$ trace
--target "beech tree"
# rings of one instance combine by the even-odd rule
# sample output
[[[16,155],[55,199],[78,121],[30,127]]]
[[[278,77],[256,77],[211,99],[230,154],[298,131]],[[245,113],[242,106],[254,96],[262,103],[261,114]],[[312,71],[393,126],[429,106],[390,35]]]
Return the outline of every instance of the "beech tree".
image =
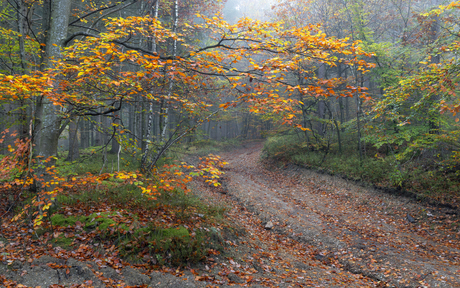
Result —
[[[457,114],[459,110],[458,87],[458,73],[456,55],[458,48],[458,34],[450,23],[454,21],[456,13],[449,13],[458,9],[460,5],[458,0],[422,15],[429,33],[425,36],[433,40],[427,48],[427,53],[425,57],[411,75],[403,78],[395,85],[388,90],[385,96],[373,107],[377,117],[397,123],[399,127],[396,133],[380,133],[380,143],[401,143],[405,141],[411,141],[409,145],[398,154],[398,158],[402,160],[419,153],[432,154],[432,151],[444,152],[448,151],[454,162],[448,165],[455,166],[458,159],[458,143],[459,131]],[[438,25],[443,28],[433,28],[432,25]],[[388,109],[391,107],[402,107],[399,109]],[[445,31],[439,36],[438,31]]]
[[[458,126],[456,121],[457,107],[457,88],[456,59],[458,36],[457,17],[458,1],[437,1],[433,0],[417,1],[410,0],[392,1],[355,0],[349,1],[307,1],[287,0],[278,2],[273,11],[273,17],[284,20],[289,25],[295,26],[307,23],[319,23],[328,36],[347,37],[354,41],[359,41],[359,47],[364,51],[373,55],[370,61],[377,66],[366,74],[348,66],[326,66],[326,71],[317,63],[317,77],[337,75],[344,85],[369,88],[368,95],[364,97],[354,97],[354,104],[347,98],[339,97],[335,103],[329,99],[310,98],[304,118],[305,125],[310,122],[312,132],[306,132],[306,142],[312,136],[318,143],[329,143],[332,136],[332,130],[322,135],[324,124],[337,127],[335,139],[338,144],[338,151],[342,151],[342,138],[352,139],[358,143],[358,152],[361,160],[365,157],[383,157],[395,168],[390,178],[396,186],[402,186],[406,180],[407,169],[420,169],[434,166],[445,171],[453,171],[457,168]],[[324,113],[323,103],[330,109],[331,114]],[[426,159],[437,164],[423,163],[422,159]],[[311,148],[328,151],[320,146]],[[350,117],[353,113],[357,117]]]
[[[335,94],[333,88],[339,80],[334,78],[316,77],[312,63],[334,67],[338,64],[355,66],[364,71],[373,66],[360,58],[369,55],[347,39],[328,38],[316,25],[287,27],[281,22],[264,22],[244,18],[232,25],[223,20],[221,16],[196,13],[193,18],[181,17],[179,1],[172,2],[169,21],[160,21],[157,11],[161,5],[156,2],[151,14],[139,16],[113,17],[112,13],[128,7],[135,2],[106,5],[71,16],[71,1],[61,0],[51,2],[49,18],[45,17],[44,34],[44,53],[41,62],[27,73],[0,74],[0,100],[4,102],[22,100],[32,102],[29,129],[29,136],[17,151],[28,152],[27,161],[17,162],[25,173],[21,183],[26,186],[31,185],[31,178],[38,184],[39,192],[51,195],[37,198],[36,205],[50,206],[43,199],[50,199],[69,184],[53,172],[59,137],[69,124],[71,135],[77,128],[76,120],[92,117],[111,117],[109,128],[99,128],[105,135],[111,130],[111,137],[122,143],[124,134],[128,133],[119,114],[125,103],[144,101],[149,104],[147,132],[152,124],[153,103],[160,103],[159,140],[151,141],[149,133],[141,168],[145,175],[153,174],[156,163],[169,148],[219,112],[246,103],[249,112],[279,114],[285,124],[307,130],[296,119],[301,101],[291,97],[294,92],[324,98]],[[199,93],[208,89],[214,92],[205,97],[227,99],[221,95],[235,95],[235,100],[223,102],[217,110]],[[140,186],[147,195],[156,193],[158,186],[147,176]],[[211,43],[202,44],[190,41],[198,31],[210,37]],[[343,97],[361,94],[361,88],[349,86],[340,92]],[[289,75],[294,71],[299,71],[307,81],[302,83],[292,82]],[[136,179],[138,175],[119,171],[119,177]],[[99,181],[109,175],[89,176],[88,181]],[[168,125],[174,115],[175,127],[168,133]],[[88,19],[94,20],[90,26],[83,25]],[[68,27],[78,27],[76,31],[70,31]],[[105,30],[99,32],[99,22]]]

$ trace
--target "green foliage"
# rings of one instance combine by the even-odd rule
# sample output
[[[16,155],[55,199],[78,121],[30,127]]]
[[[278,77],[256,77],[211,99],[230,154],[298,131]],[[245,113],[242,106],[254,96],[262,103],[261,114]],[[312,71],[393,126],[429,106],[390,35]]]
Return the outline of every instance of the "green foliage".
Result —
[[[65,161],[66,157],[66,153],[62,153],[56,164],[57,172],[63,177],[80,175],[88,173],[95,174],[99,174],[104,164],[104,151],[101,146],[97,146],[81,150],[80,152],[81,158],[72,162]],[[139,168],[137,159],[133,160],[132,156],[126,153],[120,153],[120,170],[129,171],[134,171]],[[102,173],[110,173],[117,170],[118,155],[107,153],[107,159]]]
[[[211,139],[203,139],[194,141],[186,144],[181,147],[184,153],[202,156],[210,154],[228,150],[234,147],[238,147],[242,144],[242,140],[238,138],[233,138],[231,139],[227,139],[223,141],[219,141]]]
[[[392,42],[382,42],[378,43],[368,43],[365,51],[374,53],[378,62],[378,66],[370,71],[372,72],[373,79],[378,85],[380,87],[385,89],[397,85],[401,79],[401,76],[405,75],[408,71],[408,66],[417,65],[424,57],[420,50],[416,50],[409,46],[400,45],[396,45]]]
[[[223,252],[224,242],[222,232],[213,227],[217,223],[221,223],[226,207],[209,205],[196,196],[190,193],[186,194],[181,190],[165,191],[154,200],[146,198],[142,193],[141,189],[134,185],[128,185],[105,180],[96,191],[84,191],[67,195],[58,195],[57,200],[58,206],[65,207],[84,204],[93,207],[102,201],[112,207],[118,207],[119,211],[110,211],[91,214],[87,216],[83,215],[67,215],[59,214],[59,210],[49,218],[53,226],[70,227],[75,228],[77,224],[88,232],[96,231],[102,241],[112,241],[125,259],[135,262],[145,259],[143,255],[147,252],[151,257],[151,261],[157,264],[166,264],[176,266],[182,266],[202,260],[207,255],[209,248]],[[203,222],[200,227],[188,224],[189,229],[183,225],[160,221],[155,221],[147,225],[141,224],[137,213],[153,213],[158,210],[167,211],[168,219],[174,217],[178,223],[188,223],[190,219],[199,217]],[[67,247],[71,244],[57,238],[53,243]],[[120,222],[120,219],[130,219],[130,224]]]
[[[72,244],[75,238],[76,237],[66,237],[66,236],[62,234],[57,237],[51,240],[51,244],[52,243],[56,246],[58,246],[64,249],[69,250],[67,249],[72,249]]]
[[[380,123],[375,126],[367,125],[366,130],[366,136],[362,138],[365,142],[371,144],[378,149],[386,145],[393,145],[400,146],[409,142],[413,142],[429,133],[429,128],[423,125],[405,125],[401,126],[396,124],[392,122],[388,122],[384,123]]]
[[[57,226],[66,227],[71,226],[75,226],[76,222],[79,221],[86,219],[84,216],[78,217],[73,216],[67,217],[61,214],[56,214],[52,216],[51,217],[51,221],[52,225]]]
[[[213,247],[214,249],[223,242],[222,237],[217,237],[221,243],[210,243],[206,241],[214,236],[210,234],[219,234],[217,230],[207,229],[190,233],[188,229],[182,226],[167,228],[160,228],[154,225],[147,227],[138,227],[131,230],[123,223],[118,223],[111,218],[120,212],[94,213],[88,216],[65,216],[61,214],[56,214],[51,217],[51,223],[55,226],[67,227],[79,224],[87,231],[96,229],[105,240],[115,240],[124,257],[134,259],[138,253],[148,248],[150,253],[160,264],[168,263],[176,266],[180,266],[186,263],[195,263],[203,259],[207,254],[207,249]],[[67,249],[71,246],[74,238],[67,238],[60,234],[53,242],[57,245]],[[111,227],[116,233],[110,232],[108,227]]]
[[[394,186],[398,187],[402,187],[404,182],[408,177],[408,175],[407,171],[401,171],[398,169],[394,169],[389,175],[389,179],[391,184]]]
[[[210,248],[222,250],[223,239],[220,233],[214,229],[198,230],[191,232],[186,228],[182,226],[161,229],[152,226],[145,229],[141,229],[134,232],[134,237],[125,237],[119,243],[123,256],[133,256],[142,251],[148,250],[148,252],[151,257],[153,263],[163,265],[168,263],[174,266],[182,266],[203,260]]]
[[[14,67],[19,70],[21,61],[19,50],[19,44],[18,39],[21,35],[16,31],[2,27],[0,27],[0,42],[3,45],[0,45],[0,59],[8,65],[2,65],[3,67],[7,66]],[[24,37],[25,51],[28,54],[35,54],[40,50],[39,45],[40,44],[28,37]],[[15,15],[17,13],[10,7],[12,6],[7,6],[7,8],[2,9],[0,19],[4,21],[7,14],[11,14]],[[0,70],[0,73],[8,74],[12,71],[6,70]],[[31,64],[26,60],[28,59],[23,59],[27,65]]]
[[[22,173],[20,169],[15,167],[15,168],[12,169],[10,175],[9,173],[9,177],[1,178],[0,179],[0,183],[3,182],[11,182],[17,179],[21,178]],[[0,158],[1,160],[1,155]]]
[[[53,226],[59,226],[64,227],[75,226],[79,221],[85,229],[90,230],[97,228],[102,231],[106,231],[110,226],[116,226],[121,229],[127,231],[128,227],[124,224],[117,225],[119,224],[110,218],[120,213],[118,212],[103,212],[99,213],[94,213],[87,216],[65,216],[61,214],[54,214],[51,218],[51,222]]]
[[[300,139],[295,135],[280,135],[270,138],[266,141],[263,152],[263,157],[271,160],[291,162],[308,168],[336,175],[345,176],[349,179],[360,181],[382,187],[406,189],[422,198],[428,198],[443,202],[448,202],[454,197],[458,197],[460,166],[457,162],[459,153],[455,152],[448,156],[434,155],[430,158],[421,157],[420,147],[413,145],[407,145],[406,141],[380,144],[378,149],[369,145],[378,143],[368,143],[366,156],[361,162],[356,151],[356,146],[348,144],[345,145],[343,154],[337,153],[337,146],[331,145],[331,150],[326,156],[324,151],[315,149],[314,145],[306,143],[304,139]],[[407,129],[406,135],[421,133],[427,137],[437,137],[436,135],[428,134]],[[344,134],[344,143],[354,143],[346,140],[350,135]],[[401,148],[394,150],[395,143],[401,144]],[[383,153],[388,146],[394,147],[387,150],[387,154]],[[366,140],[372,140],[368,136]],[[413,153],[419,151],[418,155]],[[424,148],[428,143],[424,143]]]

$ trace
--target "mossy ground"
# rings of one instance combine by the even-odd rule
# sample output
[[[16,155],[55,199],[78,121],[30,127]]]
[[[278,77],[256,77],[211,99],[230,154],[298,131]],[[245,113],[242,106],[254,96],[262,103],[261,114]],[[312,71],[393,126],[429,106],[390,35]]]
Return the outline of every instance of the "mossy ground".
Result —
[[[103,243],[112,243],[125,259],[137,263],[147,260],[154,264],[163,265],[183,266],[199,262],[204,259],[209,251],[223,251],[224,237],[221,232],[231,230],[221,228],[227,225],[222,218],[226,208],[221,206],[212,206],[203,202],[196,196],[177,190],[162,193],[156,200],[148,199],[137,186],[120,183],[113,186],[111,181],[104,181],[108,184],[102,184],[90,191],[81,190],[57,196],[57,205],[51,212],[50,223],[54,230],[75,231],[69,235],[85,233],[95,238],[92,244]],[[74,239],[64,239],[60,236],[53,240],[53,244],[68,250]],[[93,211],[90,213],[82,213],[85,211]]]
[[[87,216],[69,216],[67,217],[61,214],[55,214],[50,218],[52,226],[59,226],[64,227],[75,226],[78,222],[82,224],[85,229],[90,230],[97,228],[102,231],[107,230],[109,227],[117,225],[119,229],[128,230],[128,228],[124,223],[119,224],[110,217],[117,215],[117,212],[103,212],[101,213],[94,213]]]
[[[62,234],[51,240],[51,243],[62,248],[66,250],[74,248],[72,244],[75,238],[76,237],[66,237],[66,236]]]

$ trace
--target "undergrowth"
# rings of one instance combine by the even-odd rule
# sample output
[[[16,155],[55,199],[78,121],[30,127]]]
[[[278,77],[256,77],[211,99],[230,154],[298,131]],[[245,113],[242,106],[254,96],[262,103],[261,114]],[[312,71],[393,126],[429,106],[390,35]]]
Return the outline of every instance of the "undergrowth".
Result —
[[[67,152],[62,152],[56,163],[57,171],[63,177],[75,176],[89,173],[93,174],[106,173],[113,173],[119,169],[125,171],[133,171],[139,168],[138,159],[127,153],[120,153],[120,159],[118,159],[118,154],[104,153],[104,149],[101,145],[80,150],[80,158],[71,162],[65,160],[67,156]],[[119,167],[117,166],[119,161]]]
[[[99,183],[75,182],[72,188],[67,188],[57,196],[46,217],[44,225],[37,232],[37,237],[45,237],[49,243],[67,250],[74,250],[83,245],[99,249],[102,254],[115,252],[126,261],[136,264],[144,264],[174,266],[188,266],[205,259],[209,254],[219,254],[224,252],[225,238],[232,235],[232,226],[223,219],[227,207],[207,204],[191,192],[186,193],[180,188],[166,191],[161,189],[155,198],[145,196],[138,184],[115,178],[108,178]],[[118,169],[117,164],[120,159],[120,170],[135,172],[139,167],[139,158],[122,152],[119,160],[116,154],[105,154],[101,146],[80,150],[81,159],[71,162],[65,161],[66,153],[61,153],[56,165],[59,175],[75,180],[88,173],[95,175],[114,172]],[[181,145],[167,153],[157,164],[160,170],[158,175],[162,175],[161,169],[169,169],[162,164],[175,164],[187,154],[204,155],[238,145],[238,140],[222,143],[206,140]],[[32,193],[21,202],[23,207],[36,196]],[[176,165],[174,169],[180,169]]]
[[[224,141],[218,141],[211,139],[206,139],[196,140],[192,142],[184,144],[180,148],[183,153],[187,154],[191,154],[199,156],[203,156],[212,153],[210,154],[216,153],[222,151],[226,151],[232,148],[243,145],[243,140],[239,138],[235,138],[231,139],[228,139]]]
[[[100,146],[96,146],[80,150],[80,158],[72,162],[65,161],[68,152],[61,152],[60,156],[57,161],[56,167],[59,174],[64,177],[76,176],[88,173],[94,174],[105,173],[113,173],[119,169],[125,171],[134,171],[138,169],[141,155],[134,155],[124,152],[120,153],[120,160],[117,154],[104,153],[104,147]],[[170,164],[175,160],[182,160],[185,156],[190,155],[203,156],[227,150],[241,145],[242,140],[238,138],[228,139],[222,141],[218,141],[210,139],[206,139],[196,140],[192,142],[186,143],[170,148],[165,155],[158,161],[156,166],[160,167],[164,164]],[[118,168],[118,162],[120,163]]]
[[[378,187],[409,191],[421,199],[431,199],[443,203],[455,204],[460,197],[460,180],[456,172],[445,169],[442,161],[437,162],[432,159],[414,159],[401,165],[391,153],[384,154],[377,151],[370,146],[366,147],[366,153],[361,161],[357,152],[355,141],[343,141],[342,153],[339,153],[337,144],[331,144],[328,149],[325,145],[321,145],[309,143],[297,133],[270,137],[265,143],[262,156],[263,158],[279,162],[290,162],[307,168],[345,177],[352,180],[361,181]]]
[[[146,198],[138,187],[119,183],[115,186],[105,184],[97,189],[77,190],[57,197],[57,203],[51,212],[50,223],[54,230],[70,229],[76,231],[64,239],[59,232],[53,241],[55,245],[68,249],[74,248],[77,242],[73,236],[79,231],[83,231],[87,234],[92,235],[92,244],[110,245],[106,243],[112,243],[123,258],[131,262],[138,263],[146,262],[159,265],[184,266],[202,261],[210,253],[220,253],[224,251],[224,231],[229,232],[223,218],[226,207],[218,206],[212,206],[203,202],[196,196],[191,193],[186,194],[181,190],[165,191],[154,200]]]

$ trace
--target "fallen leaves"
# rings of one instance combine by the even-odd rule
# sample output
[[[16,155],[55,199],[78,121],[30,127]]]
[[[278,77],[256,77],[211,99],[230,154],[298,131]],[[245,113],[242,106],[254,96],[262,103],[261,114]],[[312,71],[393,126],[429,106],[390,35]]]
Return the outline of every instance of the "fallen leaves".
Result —
[[[418,204],[403,203],[396,198],[374,194],[370,198],[365,190],[357,192],[317,178],[304,182],[301,176],[287,169],[282,173],[277,170],[265,170],[261,164],[257,164],[258,151],[248,148],[241,153],[235,152],[226,156],[230,159],[224,187],[214,188],[200,181],[195,181],[197,188],[213,202],[221,202],[231,206],[227,218],[243,230],[237,230],[238,237],[226,239],[226,254],[210,248],[203,269],[191,269],[194,280],[207,282],[211,285],[231,284],[246,285],[258,284],[273,287],[285,282],[296,286],[383,287],[390,285],[430,285],[434,282],[455,285],[459,269],[447,271],[446,267],[458,267],[459,256],[453,249],[459,246],[459,233],[455,228],[458,222],[458,215],[442,213],[442,209],[431,209],[417,212]],[[0,242],[0,260],[14,266],[15,261],[32,263],[33,259],[45,254],[61,259],[73,258],[93,261],[99,267],[110,267],[120,272],[128,264],[121,259],[116,247],[111,241],[102,241],[95,230],[85,232],[83,221],[77,221],[75,226],[59,227],[36,238],[28,232],[31,228],[27,224],[15,225],[6,222],[2,223],[1,232],[5,239]],[[112,211],[110,219],[127,225],[130,230],[136,225],[145,225],[152,222],[173,227],[179,223],[188,227],[200,227],[203,217],[194,213],[188,221],[180,220],[169,207],[159,207],[150,211],[143,211],[132,203],[100,203],[97,207],[91,203],[79,203],[62,208],[66,215],[87,215]],[[181,270],[158,265],[148,253],[140,252],[140,259],[146,259],[145,263],[137,266],[146,270],[155,269],[183,277],[185,272]],[[49,240],[61,237],[74,237],[72,251],[52,246]],[[328,246],[324,235],[334,236],[340,243],[339,248]],[[70,273],[70,267],[60,264],[48,263],[49,267]],[[98,275],[100,280],[113,286],[121,283]],[[276,222],[276,229],[266,230],[263,223]],[[318,227],[315,238],[310,238],[306,231]],[[417,219],[417,223],[409,223],[405,217],[408,213]],[[420,269],[422,263],[431,263],[436,269]],[[6,279],[0,278],[5,287],[17,287]],[[235,201],[231,197],[244,197],[245,205]],[[380,281],[369,279],[364,274],[379,276]],[[108,228],[117,233],[117,224]],[[349,273],[350,269],[363,272],[359,274]],[[219,193],[220,189],[227,189],[227,194]],[[136,218],[132,215],[131,209],[136,209]],[[263,220],[259,219],[257,213],[260,217],[271,216]]]
[[[343,275],[345,271],[350,269],[375,277],[382,277],[380,282],[372,285],[379,285],[383,287],[389,283],[400,285],[420,285],[420,281],[429,286],[441,282],[456,286],[458,277],[450,269],[459,265],[460,254],[454,249],[460,245],[460,239],[452,223],[458,223],[458,216],[452,216],[438,221],[437,217],[443,218],[442,212],[430,208],[430,216],[424,211],[425,218],[420,217],[422,210],[418,204],[407,202],[396,197],[365,191],[361,188],[359,192],[338,186],[333,182],[324,182],[318,178],[304,182],[301,175],[290,170],[265,169],[257,163],[258,155],[257,144],[244,150],[226,153],[227,159],[231,159],[225,183],[232,197],[236,197],[254,212],[258,213],[262,218],[276,218],[281,222],[277,231],[284,231],[285,236],[278,236],[289,242],[290,237],[315,242],[326,250],[316,252],[307,251],[302,255],[310,255],[310,259],[318,261],[329,267],[336,267],[340,269],[322,272],[331,275]],[[279,241],[271,244],[272,250],[279,254],[286,243]],[[333,248],[322,242],[337,241],[342,248]],[[412,224],[405,218],[410,212],[418,221]],[[437,270],[422,272],[424,265],[433,265]],[[270,265],[258,263],[259,268],[267,273]],[[315,231],[309,222],[319,228],[312,238],[308,233]],[[265,255],[256,253],[252,258],[260,259]],[[363,275],[358,274],[356,279],[366,279]],[[311,267],[319,267],[314,263],[309,263]],[[287,274],[292,270],[286,268]],[[279,259],[273,262],[279,264]],[[315,271],[308,274],[319,273]]]

